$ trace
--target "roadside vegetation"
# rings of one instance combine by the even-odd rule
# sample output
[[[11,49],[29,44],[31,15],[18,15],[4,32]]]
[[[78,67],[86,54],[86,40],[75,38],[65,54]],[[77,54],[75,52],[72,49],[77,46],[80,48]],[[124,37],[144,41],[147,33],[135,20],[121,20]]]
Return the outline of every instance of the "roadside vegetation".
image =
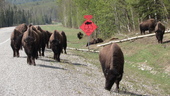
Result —
[[[170,60],[168,59],[170,56],[170,47],[169,42],[170,34],[165,34],[164,37],[164,42],[166,42],[162,44],[158,44],[155,36],[151,37],[147,37],[140,39],[125,42],[121,43],[118,43],[119,45],[122,49],[125,58],[124,75],[120,86],[122,87],[123,92],[128,91],[133,92],[127,94],[134,95],[141,95],[139,94],[134,94],[135,92],[140,93],[140,92],[144,93],[148,93],[156,96],[160,95],[163,96],[167,96],[170,92],[169,93],[170,85],[170,66],[169,64]],[[85,47],[88,37],[84,37],[80,41],[77,37],[77,33],[82,30],[72,28],[68,28],[64,27],[60,24],[57,25],[50,25],[40,26],[44,29],[53,32],[54,30],[63,31],[66,33],[68,40],[68,47],[70,47],[82,49],[87,49],[86,45]],[[98,53],[85,52],[81,51],[72,50],[73,53],[85,58],[89,62],[93,64],[98,67],[100,72],[102,72],[98,57]],[[95,46],[97,45],[92,45],[91,44],[90,49],[96,50],[100,50],[101,49]],[[117,36],[120,37],[119,33]],[[129,83],[124,83],[127,82]]]

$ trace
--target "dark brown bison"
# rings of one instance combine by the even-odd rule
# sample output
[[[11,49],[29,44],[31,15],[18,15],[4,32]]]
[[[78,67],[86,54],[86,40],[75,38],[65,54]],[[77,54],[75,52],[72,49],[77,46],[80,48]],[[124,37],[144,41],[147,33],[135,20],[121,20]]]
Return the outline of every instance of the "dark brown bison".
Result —
[[[51,32],[47,31],[46,32],[47,38],[48,38],[46,42],[46,47],[49,48],[49,39],[52,34]]]
[[[116,87],[116,91],[120,92],[119,91],[119,83],[121,80],[123,75],[124,63],[124,56],[122,51],[119,46],[115,43],[113,43],[113,44],[105,46],[100,52],[99,55],[99,60],[101,64],[102,69],[106,80],[105,83],[105,89],[107,90],[111,90],[112,87],[114,83],[115,82],[117,86]]]
[[[93,39],[89,42],[87,42],[86,47],[89,45],[95,44],[103,42],[103,39],[99,38],[95,38],[97,39]]]
[[[19,54],[19,50],[22,49],[22,45],[21,42],[23,34],[27,29],[27,25],[25,24],[21,24],[17,26],[11,34],[11,39],[10,37],[11,41],[11,45],[13,52],[13,57],[19,57],[20,55]]]
[[[56,29],[51,36],[50,39],[50,47],[52,50],[54,54],[53,58],[59,62],[60,62],[60,54],[62,53],[63,45],[63,39],[61,33],[60,35],[60,31],[59,33]]]
[[[158,43],[162,43],[163,39],[163,36],[165,32],[165,27],[160,21],[158,22],[157,23],[157,24],[155,28],[156,37],[158,41]]]
[[[35,65],[35,59],[39,58],[38,57],[38,46],[40,43],[39,44],[40,39],[39,41],[39,37],[37,33],[37,31],[36,33],[33,29],[33,26],[29,26],[26,32],[24,32],[22,40],[22,44],[24,48],[25,52],[27,56],[27,63],[31,65],[32,63],[35,67],[36,63]]]
[[[149,20],[144,21],[139,24],[141,35],[146,33],[144,32],[148,30],[149,30],[149,34],[150,33],[153,31],[154,31],[156,24],[157,23],[155,19],[147,19]]]
[[[40,55],[44,56],[45,47],[47,42],[49,41],[49,37],[48,33],[39,26],[36,26],[38,32],[39,31],[41,36],[41,40],[40,44],[41,42],[40,47],[40,53],[39,51]]]
[[[22,46],[21,42],[23,34],[24,33],[22,33],[19,31],[15,29],[14,30],[11,35],[11,47],[13,51],[13,57],[19,57],[20,55],[19,54],[19,50],[20,50]]]
[[[83,33],[79,32],[78,34],[77,32],[77,38],[78,36],[79,40],[83,38]]]
[[[63,47],[65,54],[67,54],[66,50],[67,46],[67,39],[66,35],[64,31],[63,30],[60,34],[62,35],[63,41]]]

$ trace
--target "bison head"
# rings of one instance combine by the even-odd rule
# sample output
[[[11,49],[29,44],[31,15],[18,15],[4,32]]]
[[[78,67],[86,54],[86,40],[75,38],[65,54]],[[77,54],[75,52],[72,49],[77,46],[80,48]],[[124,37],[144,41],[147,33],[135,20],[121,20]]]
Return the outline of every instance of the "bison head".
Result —
[[[32,54],[31,51],[32,53],[34,49],[35,51],[35,39],[33,37],[29,36],[28,37],[24,39],[24,49],[25,49],[27,54]]]
[[[60,41],[56,39],[55,39],[50,42],[50,46],[52,49],[54,53],[58,53],[58,49],[60,45]]]
[[[116,79],[120,77],[120,75],[117,71],[116,69],[112,70],[106,70],[105,72],[106,74],[105,78],[106,76],[105,89],[110,91]]]

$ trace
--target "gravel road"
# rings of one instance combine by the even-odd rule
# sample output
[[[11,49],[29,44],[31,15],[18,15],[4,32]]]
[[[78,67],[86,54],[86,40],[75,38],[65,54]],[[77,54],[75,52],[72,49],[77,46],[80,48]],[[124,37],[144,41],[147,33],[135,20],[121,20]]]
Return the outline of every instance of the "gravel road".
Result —
[[[12,54],[13,54],[12,50],[10,46],[10,37],[12,30],[13,32],[14,27],[11,27],[7,28],[1,28],[0,31],[0,96],[105,96],[116,95],[116,93],[112,92],[111,93],[105,90],[104,89],[104,79],[103,74],[100,69],[99,69],[94,65],[87,62],[89,61],[82,57],[77,56],[77,55],[72,53],[71,50],[68,50],[68,54],[62,54],[61,57],[61,62],[59,63],[52,59],[52,52],[50,49],[46,49],[45,56],[46,57],[41,57],[37,60],[35,61],[37,65],[38,66],[31,66],[26,63],[26,55],[22,49],[20,52],[20,57],[18,58],[14,58]]]

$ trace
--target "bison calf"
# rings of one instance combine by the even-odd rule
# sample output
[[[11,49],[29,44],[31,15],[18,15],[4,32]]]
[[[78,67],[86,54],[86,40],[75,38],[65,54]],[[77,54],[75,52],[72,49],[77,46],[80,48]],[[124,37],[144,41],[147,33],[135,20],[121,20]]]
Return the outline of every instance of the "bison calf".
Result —
[[[122,51],[119,46],[115,43],[113,43],[113,44],[105,46],[100,52],[99,54],[99,58],[103,72],[106,80],[105,83],[105,89],[110,91],[114,83],[116,83],[117,87],[116,85],[116,91],[119,92],[119,83],[121,80],[123,75],[124,63],[124,56]]]

